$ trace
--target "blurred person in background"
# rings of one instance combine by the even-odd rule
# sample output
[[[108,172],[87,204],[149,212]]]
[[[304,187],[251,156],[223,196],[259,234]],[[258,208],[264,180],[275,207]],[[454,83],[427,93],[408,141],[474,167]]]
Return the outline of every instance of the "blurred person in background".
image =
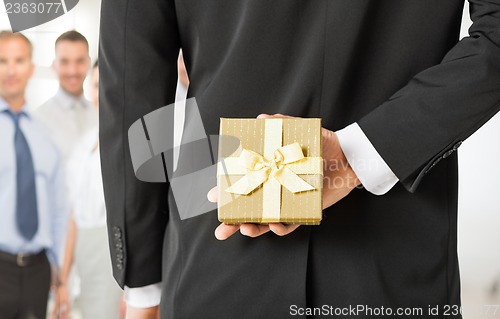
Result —
[[[4,319],[45,318],[49,291],[51,282],[51,262],[56,270],[65,239],[69,212],[66,199],[62,160],[62,156],[55,143],[51,140],[48,131],[32,115],[27,109],[25,97],[26,86],[34,71],[32,60],[32,44],[23,34],[6,31],[0,31],[0,218],[0,316]]]
[[[79,32],[72,30],[61,34],[55,41],[55,58],[52,67],[57,76],[59,83],[59,88],[55,95],[33,111],[34,115],[48,127],[52,137],[58,145],[62,152],[64,160],[64,167],[66,167],[74,147],[87,131],[97,126],[97,113],[91,102],[84,97],[83,85],[91,65],[91,60],[89,54],[89,45],[87,39]],[[68,284],[71,288],[72,296],[79,295],[79,283],[76,274],[72,273]]]
[[[101,174],[100,155],[98,145],[98,130],[96,126],[84,135],[75,148],[69,162],[68,168],[72,214],[69,227],[65,255],[61,275],[61,283],[59,287],[53,314],[59,314],[60,319],[69,318],[70,308],[70,301],[67,284],[70,270],[74,260],[80,280],[81,291],[79,298],[83,319],[110,319],[124,317],[124,312],[119,312],[122,298],[122,291],[113,279],[109,248],[107,242],[106,213]],[[96,109],[98,108],[98,92],[99,76],[98,61],[92,67],[92,101]]]
[[[56,94],[42,105],[36,109],[35,113],[50,129],[54,138],[63,152],[66,161],[71,154],[73,147],[86,131],[97,126],[97,113],[95,109],[91,104],[84,96],[83,84],[91,65],[89,54],[89,47],[87,39],[77,31],[72,30],[64,33],[58,37],[55,43],[55,59],[52,65],[59,81],[60,87]]]

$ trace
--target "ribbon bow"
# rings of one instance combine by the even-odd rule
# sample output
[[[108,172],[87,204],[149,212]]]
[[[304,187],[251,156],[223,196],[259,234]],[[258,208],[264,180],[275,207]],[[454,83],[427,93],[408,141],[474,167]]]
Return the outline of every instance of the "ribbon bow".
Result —
[[[303,153],[300,144],[296,142],[295,143],[280,147],[274,151],[272,158],[267,158],[253,151],[247,149],[243,149],[238,159],[238,164],[247,170],[247,174],[230,187],[225,190],[228,192],[243,195],[247,195],[262,184],[266,182],[270,177],[275,178],[280,184],[293,193],[316,189],[301,178],[292,170],[288,166],[292,163],[296,163],[304,159]]]

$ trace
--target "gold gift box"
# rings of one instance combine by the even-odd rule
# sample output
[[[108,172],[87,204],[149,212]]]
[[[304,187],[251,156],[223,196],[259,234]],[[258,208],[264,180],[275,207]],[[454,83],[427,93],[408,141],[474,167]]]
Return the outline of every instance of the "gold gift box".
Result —
[[[323,176],[321,118],[294,118],[242,119],[220,118],[220,130],[217,174],[218,192],[218,217],[220,221],[228,224],[277,222],[310,225],[318,225],[322,217],[322,196]]]

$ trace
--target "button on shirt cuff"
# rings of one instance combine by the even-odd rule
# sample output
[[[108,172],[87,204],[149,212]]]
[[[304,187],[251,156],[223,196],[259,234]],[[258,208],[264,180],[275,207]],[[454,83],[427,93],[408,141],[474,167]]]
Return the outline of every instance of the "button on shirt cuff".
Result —
[[[340,145],[351,167],[366,190],[376,195],[382,195],[388,192],[398,181],[398,179],[368,139],[357,123],[354,123],[336,132]]]
[[[124,291],[124,297],[127,304],[128,305],[135,308],[148,308],[160,305],[161,295],[161,282],[158,283],[152,284],[144,287],[132,288],[125,286]]]

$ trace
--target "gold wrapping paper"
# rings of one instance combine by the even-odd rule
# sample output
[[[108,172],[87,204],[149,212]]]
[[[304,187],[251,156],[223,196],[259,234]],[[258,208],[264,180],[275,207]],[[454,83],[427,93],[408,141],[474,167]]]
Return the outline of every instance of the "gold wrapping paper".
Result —
[[[263,223],[276,222],[313,225],[319,224],[322,216],[322,191],[323,179],[321,133],[321,118],[247,119],[235,119],[221,118],[217,176],[219,194],[218,209],[219,220],[228,224],[249,223]],[[240,141],[239,146],[229,142],[223,136],[234,136]],[[260,183],[262,179],[255,183],[255,174],[261,178],[265,172],[264,182]]]

